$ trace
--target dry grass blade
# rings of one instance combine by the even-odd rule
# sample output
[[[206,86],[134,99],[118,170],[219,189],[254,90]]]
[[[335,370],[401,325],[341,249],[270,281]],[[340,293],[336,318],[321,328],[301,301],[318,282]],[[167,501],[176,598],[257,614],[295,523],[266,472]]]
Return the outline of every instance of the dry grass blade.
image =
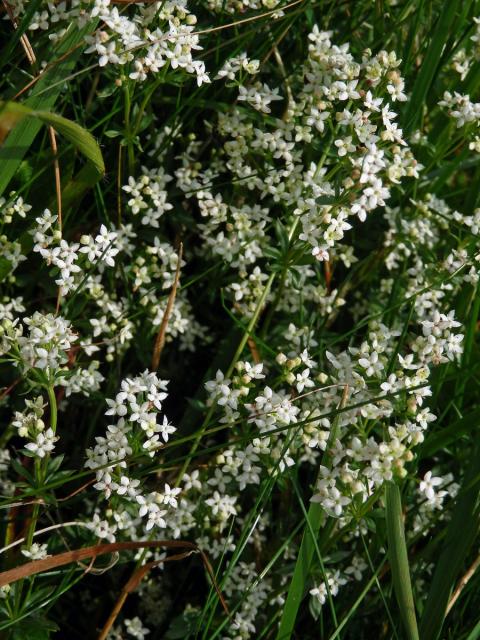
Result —
[[[479,554],[468,570],[465,574],[461,579],[449,601],[446,611],[446,616],[453,607],[460,596],[463,590],[470,580],[474,575],[480,566],[480,556]]]
[[[182,560],[188,557],[196,551],[191,550],[178,554],[174,555],[164,559],[147,563],[134,571],[130,578],[123,588],[103,628],[98,637],[98,640],[105,640],[109,633],[129,594],[133,592],[139,585],[142,579],[148,574],[150,570],[158,566],[163,563]]]
[[[54,128],[50,125],[48,129],[49,133],[49,137],[54,159],[55,188],[57,201],[57,205],[58,225],[60,233],[62,233],[63,226],[62,217],[62,206],[61,183],[61,179],[59,163],[58,156],[58,149],[56,141],[56,136]]]
[[[155,541],[123,542],[99,544],[65,552],[39,560],[35,560],[0,573],[0,588],[28,577],[90,558],[95,558],[102,555],[125,551],[152,548],[185,549],[192,553],[198,553],[201,557],[204,565],[226,614],[229,615],[228,608],[215,579],[214,572],[206,555],[195,543],[177,540],[159,540]]]
[[[185,548],[198,550],[198,548],[194,543],[179,541],[165,541],[162,540],[158,541],[108,543],[95,545],[65,552],[44,558],[40,560],[36,560],[0,573],[0,587],[13,583],[36,574],[41,573],[69,564],[91,558],[120,551],[135,550],[145,548],[157,548],[161,547],[172,548]]]
[[[152,358],[151,371],[157,371],[160,362],[160,358],[165,344],[166,335],[166,331],[175,300],[179,282],[182,258],[183,254],[183,244],[180,242],[178,253],[178,258],[174,282],[167,303],[166,307],[158,333],[156,337]]]
[[[33,65],[36,61],[36,57],[28,38],[25,34],[21,34],[20,41],[24,50],[29,63]],[[18,24],[16,20],[11,6],[6,0],[2,0],[2,3],[15,29],[18,29]]]

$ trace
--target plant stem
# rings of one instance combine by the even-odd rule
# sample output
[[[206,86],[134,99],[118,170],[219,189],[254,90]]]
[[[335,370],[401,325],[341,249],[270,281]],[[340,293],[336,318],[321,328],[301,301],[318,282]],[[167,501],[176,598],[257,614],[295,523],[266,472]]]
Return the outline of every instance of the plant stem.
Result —
[[[49,400],[50,408],[50,426],[55,434],[57,425],[57,414],[58,416],[57,403],[53,385],[49,385],[47,388],[47,392]]]
[[[254,312],[233,357],[225,376],[227,379],[232,373],[236,363],[241,355],[250,336],[257,322],[277,273],[273,272],[270,276],[259,299]],[[182,467],[178,475],[175,486],[178,486],[184,474],[190,463],[190,461],[197,449],[206,429],[207,429],[216,407],[215,403],[212,403],[194,441],[189,454]]]
[[[132,137],[133,133],[131,127],[131,121],[130,117],[131,111],[131,99],[128,82],[126,83],[124,88],[125,104],[124,116],[125,126],[125,136],[127,143],[128,168],[130,177],[134,173],[135,157]]]
[[[264,337],[269,327],[275,311],[282,297],[285,287],[288,270],[288,263],[287,261],[281,273],[280,283],[276,294],[272,304],[271,304],[263,324],[261,335]],[[296,216],[294,222],[289,230],[288,237],[289,243],[291,243],[300,220],[300,216]]]
[[[27,533],[25,537],[25,546],[28,550],[32,545],[41,506],[37,503],[33,505],[31,518],[28,527]],[[44,484],[48,461],[48,453],[43,459],[35,458],[34,465],[34,471],[35,485],[37,489]],[[47,385],[47,392],[49,400],[50,412],[50,428],[56,433],[58,412],[56,398],[53,384]],[[21,596],[23,589],[23,579],[19,585],[19,594],[17,602],[21,603],[22,599]],[[35,579],[32,576],[32,581]]]

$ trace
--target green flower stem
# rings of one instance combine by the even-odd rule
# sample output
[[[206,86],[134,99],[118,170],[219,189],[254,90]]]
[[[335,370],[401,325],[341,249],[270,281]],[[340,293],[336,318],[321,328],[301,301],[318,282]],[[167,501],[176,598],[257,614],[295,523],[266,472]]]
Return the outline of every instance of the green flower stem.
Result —
[[[50,428],[56,433],[58,412],[54,386],[50,384],[46,387],[49,400],[50,412]],[[34,464],[34,472],[35,484],[38,488],[42,486],[45,480],[49,456],[47,455],[42,459],[36,458]],[[32,513],[25,540],[25,545],[28,550],[32,545],[34,536],[40,512],[40,506],[38,503],[33,505]],[[17,610],[22,601],[22,595],[24,580],[19,583],[18,592],[18,597],[16,598]],[[34,577],[31,578],[33,583]]]
[[[231,363],[226,373],[227,379],[232,373],[236,363],[241,355],[250,336],[257,322],[275,278],[276,273],[272,273],[269,277],[245,332],[238,346]],[[178,486],[190,463],[191,458],[194,455],[205,432],[208,427],[216,407],[213,403],[209,409],[196,437],[195,438],[188,456],[184,463],[174,485]]]
[[[282,269],[280,283],[276,295],[269,309],[264,322],[261,333],[262,338],[265,336],[272,320],[277,307],[284,293],[288,271],[288,261]],[[288,241],[291,243],[300,220],[300,216],[297,215],[288,234]]]
[[[125,103],[124,110],[125,136],[127,143],[127,154],[129,175],[134,175],[135,158],[131,122],[131,98],[129,85],[127,81],[124,88]]]
[[[49,400],[50,410],[50,426],[55,434],[57,425],[57,414],[58,416],[57,403],[53,385],[49,385],[47,388],[47,392]]]
[[[225,377],[228,378],[232,375],[234,368],[242,353],[257,323],[273,284],[278,273],[272,272],[269,277],[258,301],[254,312],[243,335],[232,359],[230,366],[226,372]],[[209,409],[201,426],[193,442],[190,452],[181,469],[176,480],[175,486],[178,486],[190,463],[191,458],[195,453],[204,434],[209,425],[215,410],[215,404],[212,404]],[[288,232],[288,238],[291,243],[300,220],[300,216],[296,216]]]

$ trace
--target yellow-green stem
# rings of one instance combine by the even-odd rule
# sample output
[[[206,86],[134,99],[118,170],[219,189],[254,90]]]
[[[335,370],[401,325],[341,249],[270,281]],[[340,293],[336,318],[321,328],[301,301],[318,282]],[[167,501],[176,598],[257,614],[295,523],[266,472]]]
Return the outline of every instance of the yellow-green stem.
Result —
[[[246,344],[256,325],[277,274],[273,271],[270,275],[259,299],[254,312],[242,337],[226,373],[224,377],[228,378],[232,375],[235,365],[241,356]],[[178,486],[183,476],[187,469],[191,459],[195,453],[204,434],[209,425],[216,407],[212,403],[194,441],[188,456],[181,468],[176,480],[175,486]],[[297,215],[289,230],[288,234],[288,238],[291,243],[300,219]]]
[[[50,410],[50,426],[54,433],[56,432],[57,424],[57,413],[58,415],[57,407],[57,403],[54,388],[52,384],[47,387],[47,392],[49,400]]]
[[[47,385],[47,394],[49,399],[50,415],[50,427],[54,433],[56,432],[58,411],[55,393],[53,385]],[[28,550],[32,545],[40,510],[40,504],[34,504],[30,521],[25,539],[25,545]],[[34,472],[35,484],[38,486],[44,484],[48,461],[48,454],[42,459],[36,458],[34,464]],[[21,596],[23,589],[23,579],[19,585],[19,589],[17,603],[21,603]]]

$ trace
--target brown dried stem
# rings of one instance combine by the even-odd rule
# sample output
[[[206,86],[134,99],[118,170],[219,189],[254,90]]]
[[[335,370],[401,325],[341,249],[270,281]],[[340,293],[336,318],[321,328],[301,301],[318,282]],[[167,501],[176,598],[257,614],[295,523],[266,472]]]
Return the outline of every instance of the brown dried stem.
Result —
[[[159,540],[155,541],[122,542],[99,544],[65,552],[30,562],[0,573],[0,587],[13,583],[39,573],[45,572],[65,565],[82,561],[89,558],[95,558],[101,555],[116,553],[122,551],[164,547],[174,549],[185,549],[192,553],[197,553],[201,556],[203,563],[226,614],[229,615],[228,608],[216,582],[213,570],[206,555],[195,543],[177,540]],[[140,575],[140,579],[150,570],[151,566],[145,565],[137,571],[144,570]],[[131,580],[138,577],[136,571]]]
[[[192,550],[168,557],[160,560],[147,563],[134,571],[128,581],[124,586],[97,640],[105,640],[124,604],[129,594],[133,592],[138,586],[145,575],[153,568],[165,562],[178,561],[186,558],[196,551]]]
[[[470,567],[465,574],[460,580],[455,590],[448,603],[445,616],[447,615],[453,607],[460,596],[463,590],[467,584],[474,575],[477,570],[480,566],[480,554]]]
[[[57,204],[58,226],[61,235],[62,232],[62,206],[61,183],[60,169],[59,165],[58,156],[58,149],[56,141],[56,136],[54,128],[50,125],[48,128],[50,142],[54,158],[54,167],[55,181]]]
[[[24,33],[20,38],[21,43],[24,49],[28,61],[32,66],[36,61],[36,57],[27,36]],[[9,3],[6,0],[2,0],[2,3],[15,29],[17,29],[18,25],[11,7]]]
[[[174,282],[168,299],[167,304],[155,342],[152,358],[151,369],[152,372],[157,371],[160,361],[161,354],[163,350],[165,342],[168,323],[176,296],[179,281],[181,266],[183,251],[183,244],[180,242],[178,253],[178,258]]]

